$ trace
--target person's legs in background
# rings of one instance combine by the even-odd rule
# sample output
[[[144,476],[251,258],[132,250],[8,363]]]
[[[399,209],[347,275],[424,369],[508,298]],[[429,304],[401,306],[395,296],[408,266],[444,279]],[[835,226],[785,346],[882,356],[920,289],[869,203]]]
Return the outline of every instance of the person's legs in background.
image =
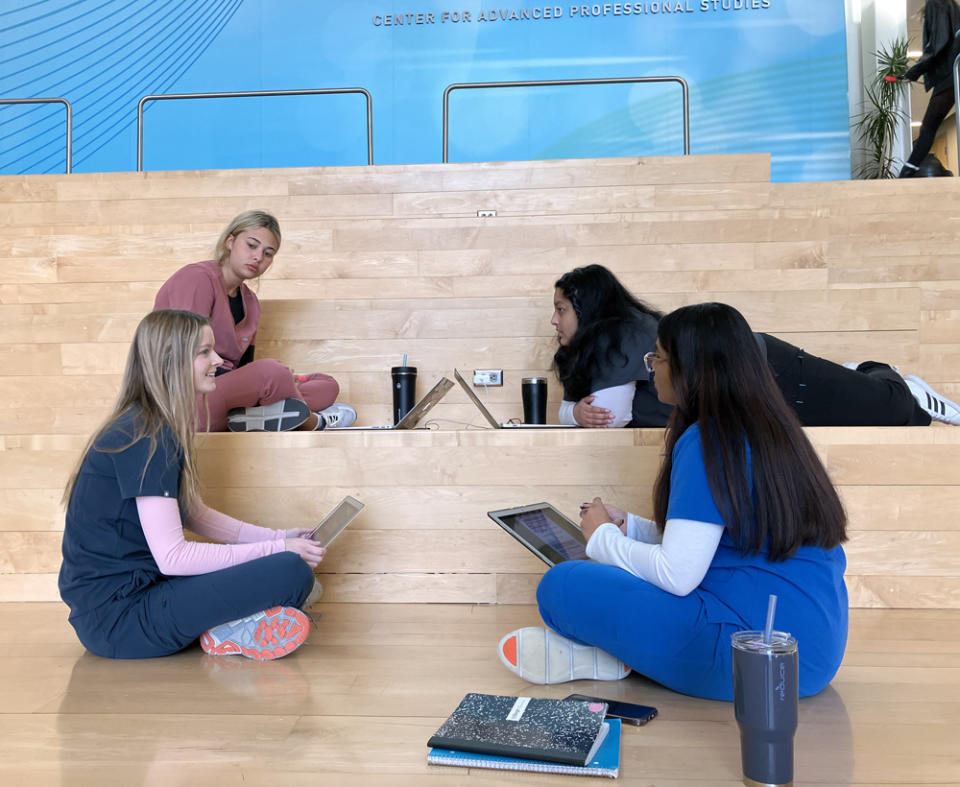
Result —
[[[297,376],[296,383],[302,398],[312,410],[324,419],[325,428],[336,428],[349,426],[356,421],[356,411],[352,406],[341,403],[335,403],[340,389],[338,383],[332,376],[320,373],[315,373]]]
[[[216,390],[206,396],[209,413],[209,431],[216,432],[228,431],[228,414],[231,409],[269,404],[286,399],[300,399],[300,393],[289,369],[278,361],[271,359],[258,359],[216,377]],[[199,431],[207,430],[207,422],[204,407],[199,404]]]
[[[921,124],[920,130],[910,155],[900,172],[900,177],[913,177],[933,145],[938,129],[954,104],[954,94],[952,84],[949,89],[942,91],[931,96]]]
[[[807,353],[795,346],[767,334],[762,334],[767,350],[767,358],[778,384],[788,403],[795,409],[802,424],[806,426],[877,426],[930,425],[930,415],[921,408],[906,381],[890,365],[874,362],[860,363],[856,371]]]

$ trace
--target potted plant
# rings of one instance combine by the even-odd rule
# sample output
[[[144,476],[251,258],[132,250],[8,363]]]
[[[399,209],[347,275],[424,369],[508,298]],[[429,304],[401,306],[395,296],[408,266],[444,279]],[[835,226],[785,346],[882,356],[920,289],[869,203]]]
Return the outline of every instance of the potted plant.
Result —
[[[882,47],[874,53],[877,61],[877,69],[872,79],[864,84],[866,110],[855,120],[854,127],[862,144],[865,155],[864,163],[855,171],[855,177],[862,179],[878,179],[895,177],[891,171],[895,161],[892,148],[899,124],[910,119],[900,107],[906,88],[906,83],[901,81],[888,81],[887,76],[900,77],[907,69],[908,38],[899,36],[890,45],[889,49]]]

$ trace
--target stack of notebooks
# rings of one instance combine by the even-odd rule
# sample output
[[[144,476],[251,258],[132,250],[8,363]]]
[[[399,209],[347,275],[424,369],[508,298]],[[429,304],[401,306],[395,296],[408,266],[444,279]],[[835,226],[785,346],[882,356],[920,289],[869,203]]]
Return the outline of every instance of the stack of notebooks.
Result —
[[[457,708],[429,740],[430,751],[427,758],[428,764],[467,767],[533,771],[575,775],[618,777],[620,753],[620,719],[605,720],[607,704],[575,700],[540,699],[471,693],[466,695]]]

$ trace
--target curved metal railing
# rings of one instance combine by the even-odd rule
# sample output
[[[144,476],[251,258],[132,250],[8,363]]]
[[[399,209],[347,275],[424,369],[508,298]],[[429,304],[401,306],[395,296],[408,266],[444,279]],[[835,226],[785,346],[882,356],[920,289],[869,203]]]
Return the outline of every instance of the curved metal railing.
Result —
[[[689,138],[689,90],[687,82],[680,76],[658,76],[656,77],[638,77],[525,81],[476,83],[458,83],[449,85],[445,90],[443,96],[443,162],[448,163],[449,127],[449,96],[455,90],[485,88],[503,88],[526,87],[590,85],[610,84],[676,82],[681,85],[683,104],[683,153],[688,156],[690,151]]]
[[[137,114],[137,171],[143,171],[143,116],[145,104],[151,101],[221,98],[266,97],[302,95],[347,94],[358,93],[366,97],[367,137],[367,165],[373,165],[372,96],[365,88],[325,88],[323,89],[311,89],[264,91],[250,91],[174,94],[161,94],[144,96],[138,103]]]
[[[61,97],[45,97],[43,98],[16,99],[0,98],[0,104],[45,104],[58,103],[64,105],[66,112],[66,174],[72,173],[72,107],[69,101]]]

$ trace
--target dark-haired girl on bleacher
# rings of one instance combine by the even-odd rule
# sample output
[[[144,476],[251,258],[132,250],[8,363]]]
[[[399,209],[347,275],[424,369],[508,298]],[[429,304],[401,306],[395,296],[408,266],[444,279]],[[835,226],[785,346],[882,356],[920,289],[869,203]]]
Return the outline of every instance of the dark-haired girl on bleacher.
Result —
[[[646,370],[642,356],[653,348],[660,312],[634,297],[608,269],[600,265],[590,265],[567,272],[555,284],[553,320],[559,346],[554,357],[554,368],[565,390],[559,413],[560,422],[588,427],[660,427],[666,424],[672,408],[658,401],[652,380],[653,372]],[[758,346],[786,400],[804,426],[925,426],[936,420],[960,426],[960,406],[939,394],[925,381],[914,375],[901,376],[898,370],[888,364],[871,361],[841,365],[816,356],[769,334],[757,333]]]

